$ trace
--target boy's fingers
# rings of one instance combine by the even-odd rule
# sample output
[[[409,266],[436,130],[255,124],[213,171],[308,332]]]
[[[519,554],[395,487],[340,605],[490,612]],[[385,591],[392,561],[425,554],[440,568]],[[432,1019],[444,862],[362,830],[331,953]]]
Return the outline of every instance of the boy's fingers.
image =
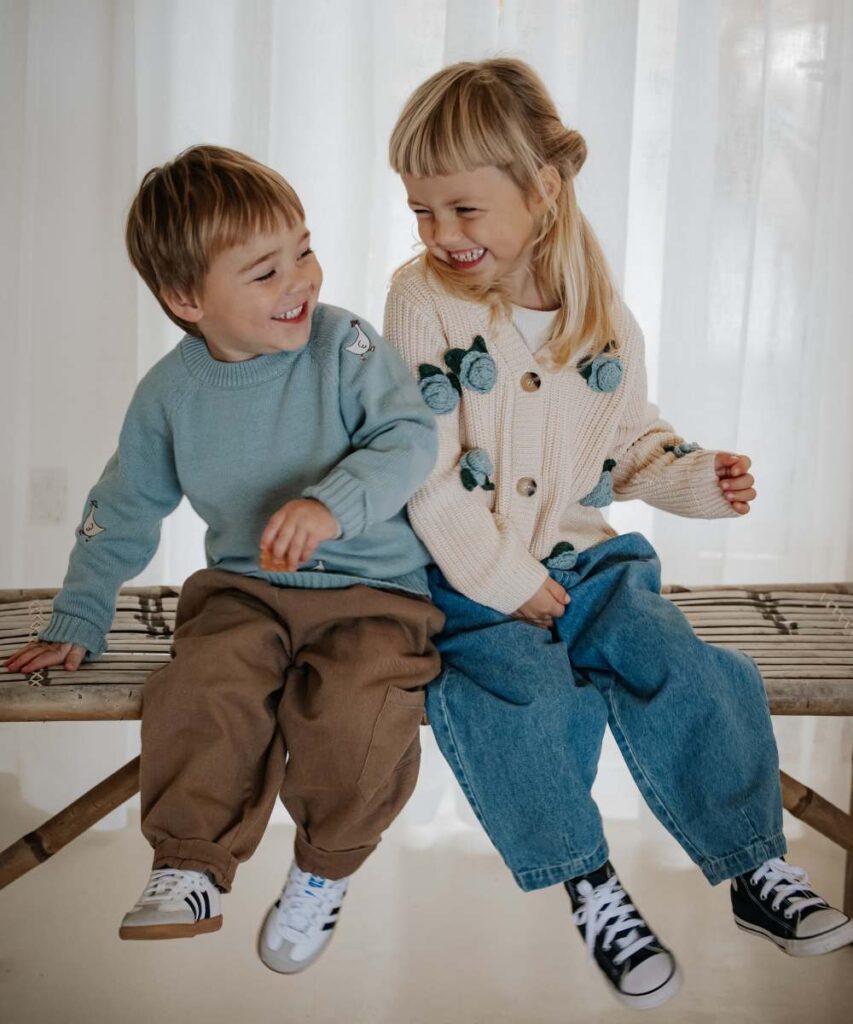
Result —
[[[294,533],[296,529],[296,524],[292,521],[286,521],[280,528],[271,545],[270,550],[276,561],[285,561],[285,554],[289,547]]]
[[[280,527],[285,517],[284,509],[281,509],[271,516],[261,536],[260,543],[260,548],[271,548]]]
[[[76,671],[82,662],[85,656],[86,650],[75,644],[66,657],[64,663],[64,668],[69,671]]]
[[[307,530],[303,527],[297,527],[294,532],[284,557],[284,561],[289,565],[288,571],[294,571],[299,568],[301,554],[307,540]]]

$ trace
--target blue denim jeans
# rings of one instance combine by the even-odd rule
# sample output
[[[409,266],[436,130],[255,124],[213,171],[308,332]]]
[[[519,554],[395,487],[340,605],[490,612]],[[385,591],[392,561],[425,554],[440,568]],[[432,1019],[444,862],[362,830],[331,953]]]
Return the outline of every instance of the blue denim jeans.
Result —
[[[503,614],[461,596],[434,567],[429,578],[433,600],[448,620],[437,642],[444,671],[427,689],[427,710],[438,743],[474,811],[523,890],[538,889],[599,868],[609,856],[599,811],[591,796],[605,727],[609,725],[640,791],[653,812],[714,885],[785,852],[777,752],[763,682],[754,662],[741,652],[716,648],[700,641],[679,609],[660,595],[660,567],[654,548],[636,532],[610,540],[583,551],[570,571],[550,571],[572,598],[564,616],[549,630]]]

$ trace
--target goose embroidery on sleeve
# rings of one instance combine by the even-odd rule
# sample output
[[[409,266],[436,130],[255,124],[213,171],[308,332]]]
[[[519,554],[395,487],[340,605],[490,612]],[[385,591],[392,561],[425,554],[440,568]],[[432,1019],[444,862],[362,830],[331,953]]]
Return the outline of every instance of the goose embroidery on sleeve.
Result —
[[[350,325],[356,329],[356,338],[350,345],[346,346],[346,351],[358,356],[364,362],[369,353],[375,351],[375,347],[363,330],[358,319],[352,319]]]

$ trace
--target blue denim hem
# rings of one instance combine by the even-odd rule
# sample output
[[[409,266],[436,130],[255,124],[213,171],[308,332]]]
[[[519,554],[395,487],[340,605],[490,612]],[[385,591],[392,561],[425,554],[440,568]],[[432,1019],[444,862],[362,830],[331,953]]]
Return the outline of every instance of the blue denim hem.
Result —
[[[545,867],[512,872],[515,881],[523,891],[528,892],[551,886],[596,870],[607,861],[609,853],[606,841],[602,841],[590,854]]]
[[[757,840],[746,848],[721,857],[698,864],[710,884],[715,885],[756,868],[767,860],[784,855],[787,849],[785,836],[780,832],[769,838]]]

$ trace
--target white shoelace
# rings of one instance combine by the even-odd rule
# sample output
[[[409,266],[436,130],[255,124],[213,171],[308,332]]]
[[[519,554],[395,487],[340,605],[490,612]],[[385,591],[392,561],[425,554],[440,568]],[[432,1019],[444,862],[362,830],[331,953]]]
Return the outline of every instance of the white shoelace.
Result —
[[[190,891],[194,885],[192,877],[187,877],[187,873],[180,873],[170,869],[158,869],[153,871],[140,899],[137,905],[167,902],[174,899],[180,899]]]
[[[766,900],[771,892],[775,890],[775,895],[770,907],[774,912],[778,911],[783,901],[788,898],[788,905],[784,913],[785,919],[791,919],[795,913],[812,906],[829,906],[822,898],[813,894],[808,877],[804,869],[790,865],[782,859],[775,858],[767,861],[752,873],[751,878],[752,885],[756,885],[763,880],[764,884],[760,893],[760,900]],[[798,893],[808,893],[808,896],[797,896]]]
[[[320,917],[326,917],[337,903],[341,901],[348,885],[348,878],[337,880],[325,880],[323,888],[312,888],[309,883],[312,876],[310,872],[304,872],[294,866],[288,879],[281,897],[275,918],[276,927],[279,932],[290,931],[303,935],[307,935]]]
[[[644,922],[640,919],[636,910],[630,902],[615,873],[605,882],[594,888],[590,882],[584,879],[577,886],[582,904],[573,916],[574,923],[583,928],[588,956],[593,958],[596,939],[603,931],[603,948],[608,951],[615,940],[621,951],[612,960],[617,966],[655,940],[653,935],[640,936],[636,929],[646,927]],[[627,935],[620,935],[627,931]]]

